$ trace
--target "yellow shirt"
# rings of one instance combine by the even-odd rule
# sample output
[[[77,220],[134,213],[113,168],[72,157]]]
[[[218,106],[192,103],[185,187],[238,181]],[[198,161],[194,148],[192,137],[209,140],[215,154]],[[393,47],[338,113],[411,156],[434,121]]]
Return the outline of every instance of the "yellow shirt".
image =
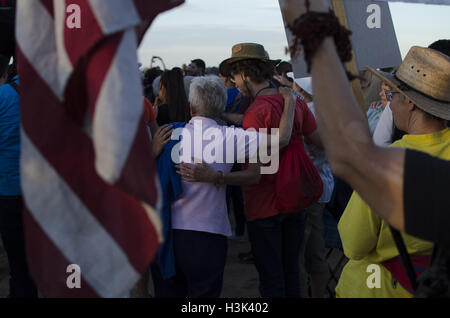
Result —
[[[373,272],[367,272],[368,266],[372,264],[380,264],[399,255],[397,248],[391,234],[389,226],[385,221],[375,214],[356,192],[354,192],[339,223],[338,228],[342,241],[345,255],[351,260],[344,268],[336,290],[337,297],[352,298],[379,298],[412,297],[412,295],[395,281],[388,270],[380,265],[380,278],[381,288],[368,288],[366,281]],[[424,135],[406,135],[400,140],[393,144],[392,147],[411,149],[424,152],[443,159],[450,160],[450,128],[437,133]],[[402,233],[409,255],[431,255],[434,244]]]

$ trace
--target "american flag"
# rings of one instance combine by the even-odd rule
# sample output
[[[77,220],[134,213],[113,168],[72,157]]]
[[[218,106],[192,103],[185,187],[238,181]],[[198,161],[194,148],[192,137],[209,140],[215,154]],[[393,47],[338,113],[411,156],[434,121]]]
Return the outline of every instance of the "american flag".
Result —
[[[133,287],[153,259],[161,241],[161,223],[158,212],[159,198],[158,182],[149,139],[144,125],[142,87],[138,70],[136,29],[142,22],[155,18],[157,14],[180,4],[182,0],[19,0],[17,7],[16,40],[20,81],[22,129],[21,180],[24,199],[24,220],[28,260],[31,275],[45,297],[122,297]],[[68,266],[75,263],[81,270],[81,288],[68,288],[67,281],[70,275]],[[70,28],[66,22],[72,12],[68,9],[70,5],[79,5],[80,28]]]

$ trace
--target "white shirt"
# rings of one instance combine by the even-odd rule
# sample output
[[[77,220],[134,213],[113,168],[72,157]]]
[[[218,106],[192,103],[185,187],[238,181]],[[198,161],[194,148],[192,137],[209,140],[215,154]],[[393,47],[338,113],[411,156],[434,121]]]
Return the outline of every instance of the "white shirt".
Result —
[[[379,121],[374,133],[373,138],[374,143],[378,146],[383,147],[388,147],[392,144],[392,140],[394,133],[394,123],[392,110],[390,108],[390,104],[389,102],[382,114]]]
[[[182,131],[182,139],[180,145],[180,160],[186,163],[193,163],[192,157],[202,160],[210,167],[216,171],[221,171],[225,174],[230,173],[235,161],[251,157],[256,153],[258,145],[258,133],[246,131],[240,128],[219,126],[215,120],[203,117],[194,117],[185,127]],[[182,196],[172,204],[172,229],[197,231],[230,236],[232,235],[226,201],[226,186],[217,187],[209,183],[191,183],[182,181]],[[217,160],[218,162],[208,162],[208,155],[214,150],[223,151],[223,160]],[[228,152],[227,145],[234,148],[234,155],[231,160],[225,160]],[[203,133],[203,138],[195,131],[201,123]],[[198,152],[199,148],[206,157],[200,158],[203,154]],[[223,138],[215,136],[222,134]],[[254,147],[250,146],[253,142]]]
[[[383,107],[381,106],[380,106],[376,108],[371,108],[367,111],[367,115],[370,131],[371,135],[373,136],[374,133],[382,114],[384,111]]]

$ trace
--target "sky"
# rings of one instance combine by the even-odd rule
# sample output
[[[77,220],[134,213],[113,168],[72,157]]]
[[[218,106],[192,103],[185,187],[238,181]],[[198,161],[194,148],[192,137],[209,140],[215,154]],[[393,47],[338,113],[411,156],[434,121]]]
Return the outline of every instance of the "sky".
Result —
[[[287,42],[280,10],[277,0],[186,0],[185,4],[158,16],[147,33],[138,51],[139,60],[143,65],[148,67],[152,56],[159,56],[163,58],[168,68],[188,64],[192,59],[201,58],[206,62],[207,66],[218,66],[221,61],[231,56],[231,48],[234,44],[246,42],[255,42],[264,45],[272,59],[290,60],[285,53]],[[404,57],[412,45],[427,46],[440,38],[450,39],[450,6],[396,3],[389,3],[401,52]],[[384,43],[380,43],[381,50]]]

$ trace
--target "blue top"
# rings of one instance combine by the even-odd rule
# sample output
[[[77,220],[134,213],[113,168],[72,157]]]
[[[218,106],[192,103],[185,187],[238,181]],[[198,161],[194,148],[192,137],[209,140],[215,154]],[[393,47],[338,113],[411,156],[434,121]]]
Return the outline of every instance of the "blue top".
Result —
[[[20,180],[20,106],[18,93],[16,91],[12,86],[8,84],[0,85],[0,196],[16,196],[21,195]],[[18,78],[17,76],[13,80],[18,86]]]
[[[225,111],[225,112],[229,112],[231,107],[234,103],[240,92],[239,89],[228,89],[228,96],[227,105]],[[233,113],[237,113],[241,107],[242,101],[240,101],[238,105],[234,111],[233,112]]]
[[[172,160],[171,154],[174,146],[179,143],[179,140],[171,140],[165,147],[163,151],[157,159],[157,167],[163,196],[161,217],[163,225],[163,233],[164,241],[158,252],[157,259],[157,263],[164,280],[170,279],[172,277],[176,275],[175,266],[173,245],[172,224],[171,216],[172,212],[171,207],[173,202],[174,202],[178,199],[182,192],[181,177],[176,172],[175,165]],[[185,127],[186,123],[175,123],[170,124],[175,129]]]

